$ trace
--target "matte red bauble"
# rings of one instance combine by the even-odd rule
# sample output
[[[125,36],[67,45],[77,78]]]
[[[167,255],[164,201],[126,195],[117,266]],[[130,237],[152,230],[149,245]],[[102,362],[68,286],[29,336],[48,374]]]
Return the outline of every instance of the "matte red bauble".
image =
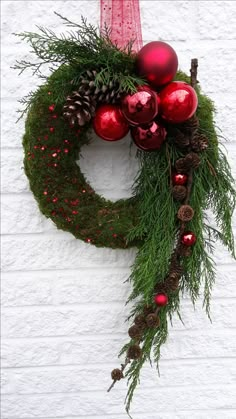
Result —
[[[178,61],[177,54],[171,46],[164,42],[159,41],[155,41],[147,44],[140,50],[137,56],[136,65],[137,70],[138,74],[145,77],[152,86],[158,87],[162,86],[172,81],[177,71],[178,65]]]
[[[154,151],[160,149],[160,148],[166,137],[167,132],[166,131],[164,127],[154,121],[151,124],[147,125],[139,126],[131,128],[131,135],[137,147],[145,151]]]
[[[197,109],[198,101],[197,95],[194,89],[188,84],[180,81],[176,81],[171,83],[164,88],[160,93],[160,112],[162,117],[167,121],[171,123],[180,123],[185,121],[192,117],[196,110]]]
[[[122,102],[121,108],[123,113],[125,117],[129,122],[130,124],[134,125],[145,124],[150,122],[154,119],[157,114],[158,110],[158,100],[157,93],[155,92],[147,86],[140,86],[135,94],[125,96]]]
[[[187,183],[188,177],[186,174],[176,173],[175,172],[172,176],[172,184],[175,185],[185,185]]]
[[[168,298],[166,294],[165,294],[159,293],[161,294],[157,294],[154,298],[155,303],[159,306],[166,306],[168,302]]]
[[[194,233],[189,231],[190,232],[187,232],[183,233],[182,237],[181,238],[181,243],[187,246],[193,246],[196,242],[197,239]]]
[[[122,139],[129,131],[129,126],[120,109],[118,106],[110,104],[104,104],[99,107],[96,112],[93,122],[93,126],[94,130],[98,136],[104,140],[109,141],[116,141]]]

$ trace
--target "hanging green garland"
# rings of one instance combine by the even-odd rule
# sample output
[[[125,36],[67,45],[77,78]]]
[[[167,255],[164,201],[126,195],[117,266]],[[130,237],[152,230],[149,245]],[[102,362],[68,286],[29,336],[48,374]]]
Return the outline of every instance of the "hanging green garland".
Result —
[[[135,301],[131,316],[133,323],[128,331],[130,339],[119,354],[126,357],[121,367],[112,371],[112,386],[126,375],[128,380],[127,408],[128,412],[142,366],[152,355],[158,365],[161,345],[166,341],[168,333],[168,319],[180,311],[180,296],[187,289],[194,303],[199,296],[201,284],[204,286],[204,304],[208,313],[211,291],[215,278],[215,267],[212,255],[216,239],[221,241],[234,256],[234,249],[231,220],[235,204],[235,193],[228,163],[220,148],[214,125],[214,108],[211,100],[202,94],[197,84],[197,60],[192,60],[190,77],[181,72],[176,72],[178,62],[175,52],[169,45],[159,42],[147,44],[136,57],[132,52],[132,41],[124,51],[112,44],[107,33],[99,35],[97,29],[83,21],[82,25],[77,25],[63,18],[64,22],[76,30],[58,38],[52,31],[42,28],[39,33],[25,33],[18,35],[28,42],[39,60],[35,63],[20,61],[14,66],[22,71],[32,67],[33,72],[40,73],[43,64],[52,63],[55,69],[42,86],[23,100],[27,114],[26,127],[23,143],[25,152],[25,169],[33,193],[43,214],[52,219],[58,228],[71,232],[75,237],[100,247],[123,248],[138,246],[138,251],[130,278],[133,289],[128,301]],[[92,127],[102,139],[109,141],[119,140],[130,130],[133,139],[138,148],[137,157],[140,163],[140,169],[134,184],[133,197],[113,203],[96,194],[85,178],[76,162],[79,158],[81,146],[89,143]],[[158,51],[165,52],[169,67],[164,71],[158,67]],[[213,228],[209,223],[206,212],[209,208],[213,211],[217,227]],[[151,61],[146,57],[155,50],[156,71],[150,70]]]

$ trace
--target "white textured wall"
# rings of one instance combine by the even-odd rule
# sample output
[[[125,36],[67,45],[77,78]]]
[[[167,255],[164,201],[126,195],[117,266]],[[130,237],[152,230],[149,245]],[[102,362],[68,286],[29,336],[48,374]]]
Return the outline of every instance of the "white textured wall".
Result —
[[[2,219],[3,268],[2,281],[2,345],[3,388],[2,415],[3,419],[56,418],[125,419],[123,402],[126,385],[124,381],[116,386],[112,393],[107,394],[106,389],[110,382],[110,370],[117,365],[117,353],[127,338],[127,326],[123,323],[128,310],[123,305],[130,289],[125,282],[136,251],[124,251],[96,248],[76,240],[69,234],[59,231],[39,213],[22,168],[21,138],[23,133],[23,123],[15,124],[17,100],[35,86],[35,81],[26,74],[20,77],[9,68],[17,58],[21,59],[29,53],[25,44],[18,45],[11,33],[15,31],[34,30],[36,25],[43,25],[63,31],[62,25],[53,13],[54,9],[72,19],[79,20],[81,13],[94,23],[99,23],[99,0],[56,1],[6,1],[2,0],[2,56]],[[162,349],[161,378],[148,366],[143,370],[141,386],[133,405],[134,419],[207,419],[236,418],[236,308],[235,266],[224,250],[217,246],[218,275],[212,302],[212,325],[201,310],[201,301],[195,313],[187,297],[183,302],[184,326],[176,319],[167,344]],[[235,72],[236,36],[236,1],[153,1],[141,0],[143,35],[145,41],[160,39],[167,41],[176,49],[182,70],[188,71],[191,57],[199,57],[199,77],[203,90],[215,100],[217,111],[216,122],[230,142],[225,145],[235,174],[236,170],[236,121],[235,116],[236,94]],[[98,140],[84,152],[83,168],[97,191],[115,199],[128,194],[136,168],[134,160],[129,156],[127,143],[108,144]]]

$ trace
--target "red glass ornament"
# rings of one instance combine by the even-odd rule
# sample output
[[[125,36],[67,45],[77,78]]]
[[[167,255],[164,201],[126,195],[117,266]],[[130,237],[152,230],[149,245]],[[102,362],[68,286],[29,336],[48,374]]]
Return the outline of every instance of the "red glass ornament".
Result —
[[[166,306],[168,303],[168,296],[166,294],[160,293],[161,294],[157,294],[154,298],[155,303],[159,306]]]
[[[121,108],[123,113],[125,117],[129,122],[130,124],[135,125],[145,124],[150,122],[154,119],[157,114],[158,110],[158,100],[156,92],[155,92],[147,86],[140,86],[135,94],[125,96],[122,102]]]
[[[136,65],[137,70],[138,74],[145,77],[152,86],[158,87],[162,86],[172,81],[177,71],[178,65],[178,60],[177,55],[173,48],[168,44],[164,42],[158,41],[154,41],[145,45],[139,52],[137,56]]]
[[[166,120],[171,123],[180,123],[185,121],[192,117],[197,108],[198,102],[197,94],[194,89],[188,84],[180,81],[176,81],[171,83],[164,88],[160,93],[160,112],[162,117]]]
[[[181,243],[187,246],[193,246],[196,242],[197,239],[195,234],[193,232],[189,231],[188,231],[184,233],[183,234],[181,238]]]
[[[121,139],[127,134],[129,130],[129,126],[120,109],[118,106],[110,104],[105,104],[100,106],[96,112],[93,122],[93,126],[96,133],[99,137],[106,141],[116,141]]]
[[[175,185],[185,185],[187,183],[188,177],[186,174],[176,173],[175,172],[172,176],[172,184]]]
[[[131,134],[134,141],[137,147],[145,151],[154,151],[160,149],[160,148],[166,137],[167,132],[166,132],[165,128],[158,123],[154,121],[151,124],[147,125],[140,126],[134,127],[131,129]]]

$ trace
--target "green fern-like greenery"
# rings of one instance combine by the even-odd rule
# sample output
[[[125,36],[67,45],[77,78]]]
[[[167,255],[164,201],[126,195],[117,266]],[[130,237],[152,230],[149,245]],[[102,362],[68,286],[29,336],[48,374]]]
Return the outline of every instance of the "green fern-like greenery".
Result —
[[[213,257],[215,243],[218,239],[234,257],[234,243],[231,222],[236,197],[233,180],[227,160],[220,147],[214,126],[214,108],[212,102],[197,88],[199,103],[197,114],[200,121],[200,132],[206,134],[209,140],[209,147],[201,153],[201,165],[193,174],[193,185],[189,202],[196,214],[188,226],[198,237],[191,257],[183,259],[184,273],[181,279],[179,291],[169,295],[169,304],[160,311],[160,328],[147,330],[142,337],[142,357],[130,363],[126,375],[128,379],[127,411],[129,411],[133,395],[139,380],[141,368],[145,362],[153,357],[158,367],[161,345],[166,342],[168,334],[168,325],[175,311],[180,317],[180,298],[182,292],[188,291],[194,305],[200,294],[200,287],[203,286],[204,292],[203,302],[209,316],[211,290],[215,280],[215,265]],[[87,70],[97,70],[96,83],[108,84],[112,80],[116,79],[119,83],[121,91],[132,92],[136,90],[136,86],[146,82],[135,74],[135,58],[132,52],[132,42],[128,43],[126,49],[121,50],[109,40],[109,29],[102,34],[93,26],[82,20],[82,24],[76,24],[60,16],[70,29],[66,35],[57,36],[53,31],[40,27],[38,33],[26,32],[17,36],[29,43],[36,58],[35,62],[18,61],[15,66],[20,72],[30,69],[45,80],[46,87],[42,86],[35,92],[31,92],[22,102],[28,115],[24,144],[26,152],[30,150],[32,132],[41,125],[37,115],[37,107],[39,103],[47,110],[48,104],[45,94],[49,86],[53,86],[53,101],[60,111],[68,93],[77,85],[82,74]],[[144,306],[153,304],[153,291],[156,284],[163,282],[168,272],[170,260],[179,230],[179,223],[176,217],[179,205],[173,198],[170,189],[171,170],[175,162],[182,154],[169,135],[160,151],[151,153],[138,152],[137,156],[140,162],[140,169],[135,181],[133,191],[137,220],[126,236],[129,243],[140,243],[130,278],[132,290],[129,300],[134,302],[131,318],[143,311]],[[32,163],[26,161],[26,172],[30,180],[32,189],[37,185],[38,167],[33,168]],[[43,65],[50,65],[54,73],[48,78],[43,75]],[[190,82],[189,77],[179,71],[175,79]],[[210,209],[214,218],[214,227],[209,224],[207,214]],[[123,356],[132,341],[122,347],[120,355]],[[62,179],[58,179],[58,184],[64,181],[62,173]],[[39,195],[34,191],[41,206]],[[87,138],[84,132],[84,137],[86,142]],[[127,209],[124,203],[123,210]]]

